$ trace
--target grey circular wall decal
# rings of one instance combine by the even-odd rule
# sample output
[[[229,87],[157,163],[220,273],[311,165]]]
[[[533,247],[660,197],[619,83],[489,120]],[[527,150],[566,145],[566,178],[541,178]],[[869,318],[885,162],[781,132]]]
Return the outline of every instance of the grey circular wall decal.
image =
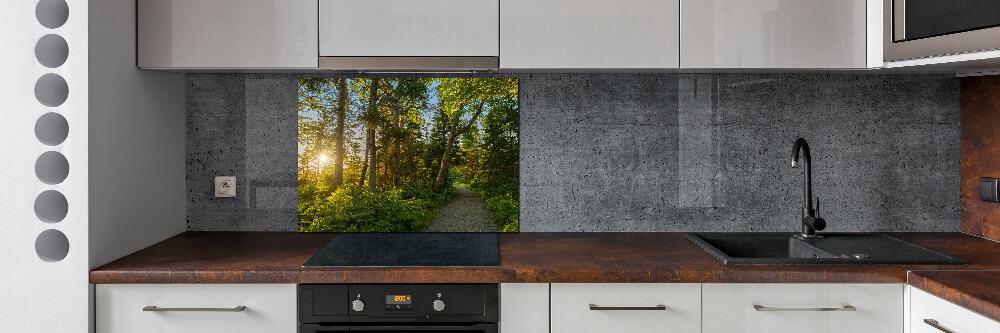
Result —
[[[35,168],[36,176],[44,183],[51,185],[62,183],[68,176],[69,166],[68,161],[63,154],[53,151],[47,151],[39,156],[39,157],[36,161]]]
[[[68,20],[69,12],[69,7],[65,0],[39,0],[36,6],[36,18],[41,25],[47,28],[54,29],[62,26]]]
[[[64,78],[56,74],[49,73],[44,75],[37,80],[35,85],[34,92],[37,100],[45,106],[54,107],[58,106],[64,103],[68,97],[68,85]]]
[[[35,134],[39,141],[46,145],[53,146],[58,145],[65,141],[69,133],[69,124],[65,117],[57,113],[50,112],[42,115],[36,122],[34,130],[35,130]]]
[[[34,203],[34,209],[37,217],[44,222],[53,223],[61,222],[68,215],[68,199],[61,193],[54,190],[46,190],[38,195]]]
[[[41,65],[50,68],[55,68],[65,64],[69,53],[67,41],[61,36],[54,34],[49,34],[44,36],[43,36],[36,42],[35,51],[36,58]]]
[[[40,233],[36,239],[35,246],[36,253],[42,260],[50,262],[57,262],[62,260],[68,255],[69,249],[69,242],[67,237],[60,231],[53,229],[49,229]]]

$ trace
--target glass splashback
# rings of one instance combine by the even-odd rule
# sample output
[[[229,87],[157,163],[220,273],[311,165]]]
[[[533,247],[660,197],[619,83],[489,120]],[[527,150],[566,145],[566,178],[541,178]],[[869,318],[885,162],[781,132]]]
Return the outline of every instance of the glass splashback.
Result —
[[[519,228],[519,124],[518,79],[502,77],[460,78],[390,77],[309,77],[298,80],[298,231],[306,232],[517,232]]]

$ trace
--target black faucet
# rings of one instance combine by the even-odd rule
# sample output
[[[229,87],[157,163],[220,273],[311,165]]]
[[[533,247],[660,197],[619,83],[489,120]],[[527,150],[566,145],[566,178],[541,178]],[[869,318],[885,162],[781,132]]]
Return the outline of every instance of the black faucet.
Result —
[[[791,164],[793,168],[798,168],[800,164],[799,161],[800,150],[803,155],[803,161],[805,168],[803,175],[803,197],[804,201],[802,209],[802,229],[801,236],[806,238],[815,237],[819,237],[815,232],[825,229],[826,225],[825,220],[817,216],[817,212],[813,209],[812,199],[811,158],[809,146],[807,142],[804,138],[798,138],[794,143],[793,147]],[[817,207],[818,205],[818,197],[817,199]]]

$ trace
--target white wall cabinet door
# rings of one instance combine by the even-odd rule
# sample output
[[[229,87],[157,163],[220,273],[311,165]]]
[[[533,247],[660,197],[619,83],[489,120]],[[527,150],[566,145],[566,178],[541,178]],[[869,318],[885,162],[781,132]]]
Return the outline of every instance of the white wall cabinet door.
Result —
[[[823,333],[858,332],[894,332],[899,333],[903,331],[904,291],[905,286],[901,284],[703,284],[703,333],[767,333],[800,332]],[[834,311],[848,305],[854,307],[853,311]]]
[[[293,333],[297,331],[297,293],[295,284],[230,284],[226,285],[212,284],[103,284],[96,287],[96,329],[98,333],[132,333],[136,332],[159,333],[181,332],[192,333],[236,332],[245,333]],[[246,310],[239,312],[209,311],[142,311],[145,306],[156,306],[162,308],[230,308],[244,305]]]
[[[1000,332],[1000,322],[995,321],[918,289],[909,286],[910,298],[910,305],[909,325],[911,331],[905,333],[941,333],[942,329],[958,333],[991,333]]]
[[[503,0],[501,4],[500,69],[668,69],[678,67],[679,23],[679,0]]]
[[[319,53],[325,57],[356,57],[379,56],[418,57],[423,56],[446,57],[499,56],[499,0],[319,0],[320,20]]]
[[[317,41],[318,27],[317,0],[138,0],[138,45],[139,67],[147,68],[316,68],[318,63]]]
[[[681,0],[681,68],[868,68],[866,55],[867,29],[866,0],[685,0]]]
[[[560,283],[551,285],[551,333],[597,333],[618,332],[641,333],[665,332],[680,333],[698,333],[701,329],[701,286],[697,284],[580,284]]]

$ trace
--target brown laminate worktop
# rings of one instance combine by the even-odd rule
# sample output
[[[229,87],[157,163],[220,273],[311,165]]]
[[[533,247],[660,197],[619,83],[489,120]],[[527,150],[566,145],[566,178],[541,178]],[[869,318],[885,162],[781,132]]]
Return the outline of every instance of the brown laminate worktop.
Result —
[[[688,241],[683,233],[535,233],[501,234],[500,239],[500,265],[488,267],[302,267],[303,263],[336,235],[274,232],[186,232],[91,271],[91,283],[467,283],[532,282],[674,282],[706,283],[721,282],[773,282],[792,283],[821,282],[848,282],[903,283],[909,270],[1000,270],[1000,244],[960,233],[893,233],[895,237],[968,260],[969,265],[765,265],[727,266]]]

